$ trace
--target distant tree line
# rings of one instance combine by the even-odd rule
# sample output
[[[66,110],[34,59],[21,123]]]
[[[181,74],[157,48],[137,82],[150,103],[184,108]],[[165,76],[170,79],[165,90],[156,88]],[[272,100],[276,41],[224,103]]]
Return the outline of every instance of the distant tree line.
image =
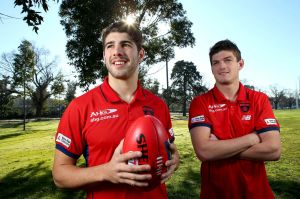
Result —
[[[263,92],[268,94],[270,102],[273,108],[273,109],[277,110],[278,109],[293,109],[298,108],[300,107],[296,107],[297,102],[295,101],[299,99],[299,97],[300,97],[298,92],[295,92],[290,89],[279,88],[279,86],[277,85],[271,85],[269,89],[269,92],[265,91]],[[245,86],[253,90],[256,90],[260,91],[260,89],[255,88],[255,86],[247,84],[245,84]]]
[[[55,57],[53,60],[49,61],[49,53],[47,50],[35,47],[28,40],[23,40],[19,46],[17,52],[5,53],[2,54],[0,62],[0,70],[1,74],[0,79],[0,118],[17,118],[29,116],[30,117],[35,117],[50,116],[54,114],[60,116],[54,112],[61,112],[63,108],[75,97],[77,83],[68,81],[59,70],[56,70],[57,65]]]
[[[182,60],[175,63],[171,75],[172,85],[160,90],[159,80],[147,78],[147,72],[151,66],[163,63],[168,71],[168,62],[175,57],[174,48],[194,47],[195,39],[191,30],[192,24],[188,19],[181,3],[176,0],[139,0],[135,1],[103,0],[78,1],[66,0],[15,0],[15,6],[20,6],[26,15],[23,20],[37,32],[43,18],[37,9],[41,7],[46,13],[50,1],[61,2],[59,14],[68,40],[66,46],[66,50],[69,62],[77,71],[77,77],[76,82],[70,82],[62,73],[55,69],[57,64],[55,59],[47,61],[49,57],[47,50],[35,48],[29,41],[24,40],[20,45],[17,52],[3,54],[0,63],[0,118],[34,117],[53,116],[59,116],[67,105],[75,96],[77,86],[86,91],[93,83],[107,75],[102,56],[101,30],[109,24],[118,20],[122,20],[128,16],[132,16],[144,35],[144,47],[146,51],[146,56],[140,67],[140,80],[144,86],[164,99],[172,111],[181,112],[186,116],[191,99],[196,95],[206,92],[207,88],[203,83],[202,77],[196,66],[191,62]],[[287,91],[272,87],[270,100],[275,109],[295,106],[295,97]],[[254,86],[249,85],[254,90]]]
[[[60,117],[67,105],[75,98],[77,83],[69,80],[58,70],[56,70],[57,64],[55,60],[45,61],[49,59],[49,52],[44,49],[40,49],[34,46],[29,41],[23,40],[20,45],[17,52],[3,53],[0,62],[0,119],[21,118],[26,114],[27,118],[52,117]],[[145,77],[140,81],[145,88],[162,97],[166,102],[172,112],[180,112],[186,117],[189,104],[193,97],[209,90],[203,83],[203,78],[194,63],[182,60],[174,64],[170,78],[172,83],[170,87],[160,89],[160,84],[158,80]],[[270,101],[274,109],[283,108],[295,108],[296,101],[296,97],[293,92],[285,89],[279,89],[278,86],[270,86]],[[245,84],[245,86],[255,90],[255,86]]]

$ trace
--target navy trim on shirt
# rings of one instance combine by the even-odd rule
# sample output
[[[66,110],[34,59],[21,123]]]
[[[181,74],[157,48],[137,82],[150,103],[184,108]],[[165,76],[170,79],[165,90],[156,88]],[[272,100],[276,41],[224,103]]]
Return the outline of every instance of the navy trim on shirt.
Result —
[[[257,134],[259,134],[269,131],[276,130],[280,132],[280,131],[279,127],[271,126],[273,127],[262,128],[264,129],[257,130]]]
[[[206,123],[194,123],[196,124],[191,124],[190,129],[189,127],[190,130],[195,127],[204,126],[211,128],[211,125]]]
[[[81,156],[72,153],[66,150],[65,148],[58,144],[56,144],[56,149],[57,149],[66,155],[72,158],[77,159]]]

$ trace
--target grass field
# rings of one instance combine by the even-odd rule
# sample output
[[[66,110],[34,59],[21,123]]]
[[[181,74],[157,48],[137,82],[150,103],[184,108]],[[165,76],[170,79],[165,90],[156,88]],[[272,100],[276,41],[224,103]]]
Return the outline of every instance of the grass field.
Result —
[[[52,181],[51,170],[53,158],[54,144],[54,136],[58,121],[47,121],[31,122],[27,124],[27,130],[23,133],[21,124],[15,123],[5,123],[0,121],[0,158],[1,162],[0,167],[0,199],[13,198],[84,198],[85,193],[81,191],[61,190],[56,188]],[[300,198],[300,110],[287,110],[285,111],[276,111],[275,113],[281,125],[281,136],[283,149],[281,159],[276,162],[267,162],[266,165],[270,184],[278,199],[289,199]],[[167,185],[170,199],[178,199],[199,198],[199,186],[200,182],[199,175],[199,167],[200,163],[194,154],[189,135],[186,120],[173,120],[173,124],[176,135],[176,143],[180,153],[181,160],[181,164],[175,175],[168,181]]]

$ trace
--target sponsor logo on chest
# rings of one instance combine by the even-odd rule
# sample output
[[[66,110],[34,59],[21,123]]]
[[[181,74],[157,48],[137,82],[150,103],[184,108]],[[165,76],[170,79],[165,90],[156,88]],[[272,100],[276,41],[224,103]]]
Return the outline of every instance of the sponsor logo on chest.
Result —
[[[119,114],[117,113],[117,109],[101,109],[103,110],[95,111],[91,112],[90,115],[90,122],[97,122],[105,120],[114,119],[119,117]]]
[[[215,112],[226,111],[228,109],[226,104],[216,104],[212,105],[208,105],[208,108],[209,112]]]

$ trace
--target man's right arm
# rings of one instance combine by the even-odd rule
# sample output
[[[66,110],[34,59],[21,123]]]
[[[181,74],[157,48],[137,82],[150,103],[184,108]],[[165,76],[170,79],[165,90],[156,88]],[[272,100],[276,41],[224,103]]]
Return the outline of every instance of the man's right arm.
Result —
[[[125,164],[130,159],[140,157],[142,154],[139,152],[130,152],[121,154],[122,144],[124,142],[121,142],[115,151],[111,160],[107,163],[97,166],[84,168],[76,166],[76,160],[66,155],[60,151],[56,149],[55,154],[53,168],[52,172],[54,181],[56,185],[61,188],[82,188],[99,182],[108,181],[116,184],[121,183],[137,186],[146,186],[149,184],[143,181],[151,178],[151,174],[137,174],[138,172],[145,171],[150,171],[150,165],[142,165],[138,166]]]
[[[241,137],[230,139],[225,140],[211,139],[211,128],[204,126],[199,126],[191,129],[190,132],[193,146],[196,154],[198,158],[202,161],[216,160],[228,158],[236,155],[247,149],[252,146],[259,143],[260,139],[256,133],[252,133],[245,135]]]

